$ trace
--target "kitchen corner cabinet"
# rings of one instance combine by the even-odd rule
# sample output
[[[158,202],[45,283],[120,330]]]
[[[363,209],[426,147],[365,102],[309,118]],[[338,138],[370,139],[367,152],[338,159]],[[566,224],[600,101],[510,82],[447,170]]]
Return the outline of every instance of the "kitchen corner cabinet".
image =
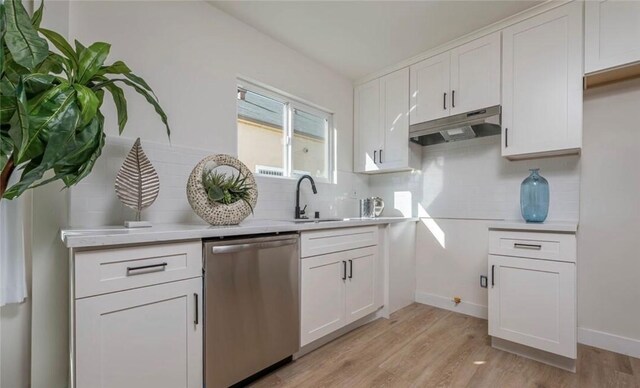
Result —
[[[559,7],[511,26],[503,30],[502,51],[503,56],[502,93],[502,156],[511,159],[518,159],[579,153],[582,145],[582,62],[583,58],[582,21],[583,2],[574,2]]]
[[[595,0],[585,2],[585,73],[592,73],[625,65],[640,61],[640,12],[640,2],[636,1]]]
[[[91,387],[116,388],[149,386],[171,388],[176,387],[201,388],[203,383],[202,342],[202,248],[199,240],[191,242],[112,248],[74,252],[72,328],[74,387],[79,388]]]
[[[354,171],[370,173],[409,170],[417,167],[416,161],[420,152],[419,148],[409,144],[408,137],[409,93],[409,70],[405,68],[356,87],[354,91],[354,160]]]
[[[420,62],[410,67],[410,84],[411,106],[410,121],[411,125],[492,106],[500,104],[500,32],[496,32]]]
[[[378,310],[382,305],[379,291],[381,287],[379,276],[381,266],[378,262],[380,257],[377,244],[377,227],[365,227],[323,231],[306,232],[302,234],[301,285],[301,346],[306,345],[329,334]],[[311,254],[319,251],[304,245],[319,244],[321,241],[324,252],[316,256],[305,257],[305,254]],[[351,249],[343,250],[347,245]]]
[[[516,231],[490,230],[488,266],[489,280],[488,304],[489,315],[489,336],[575,360],[577,355],[576,284],[576,245],[575,234]]]

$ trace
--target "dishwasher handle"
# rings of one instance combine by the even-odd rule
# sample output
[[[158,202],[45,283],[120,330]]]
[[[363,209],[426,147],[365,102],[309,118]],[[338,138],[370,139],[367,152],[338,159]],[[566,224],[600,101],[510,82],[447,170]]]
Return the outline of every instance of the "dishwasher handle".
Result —
[[[296,244],[298,240],[293,237],[292,239],[280,240],[268,242],[262,242],[228,245],[214,246],[210,249],[212,254],[223,254],[234,253],[249,250],[263,249],[280,247],[285,246],[292,245]]]

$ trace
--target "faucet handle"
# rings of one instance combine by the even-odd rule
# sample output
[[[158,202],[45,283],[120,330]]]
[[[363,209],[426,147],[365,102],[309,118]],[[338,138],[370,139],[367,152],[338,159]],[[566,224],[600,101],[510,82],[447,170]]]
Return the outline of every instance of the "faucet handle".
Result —
[[[303,209],[300,210],[300,216],[302,216],[306,214],[305,212],[307,207],[307,205],[305,205]]]

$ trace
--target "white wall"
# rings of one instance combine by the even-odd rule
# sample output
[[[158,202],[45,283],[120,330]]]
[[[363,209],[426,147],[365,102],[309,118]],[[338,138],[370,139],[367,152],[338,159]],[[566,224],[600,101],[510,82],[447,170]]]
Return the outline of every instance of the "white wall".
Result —
[[[640,229],[640,127],[638,121],[638,109],[640,105],[640,79],[596,89],[585,93],[584,120],[584,141],[582,159],[580,226],[578,237],[578,323],[581,328],[590,329],[579,331],[580,341],[591,342],[607,339],[607,344],[618,340],[597,333],[602,332],[637,340],[631,349],[636,357],[640,357],[640,281],[640,259],[638,244]]]
[[[356,215],[357,205],[352,193],[363,191],[366,186],[366,178],[352,174],[352,85],[350,81],[260,33],[204,2],[100,2],[73,2],[70,11],[70,34],[86,43],[97,40],[112,42],[111,58],[124,60],[136,73],[144,77],[153,87],[168,115],[173,130],[170,148],[160,122],[150,106],[134,93],[128,93],[130,119],[123,139],[111,139],[93,177],[71,190],[70,224],[74,226],[91,226],[122,223],[130,214],[113,195],[114,176],[135,137],[142,136],[143,145],[160,174],[162,189],[157,202],[143,213],[143,218],[156,222],[200,222],[192,214],[184,193],[187,176],[201,157],[213,153],[237,154],[236,115],[236,78],[241,76],[269,85],[332,111],[337,139],[337,185],[319,185],[319,195],[311,197],[310,190],[303,189],[301,203],[309,203],[308,214],[318,210],[322,216]],[[259,198],[255,213],[256,218],[291,218],[293,214],[295,181],[258,178]],[[108,134],[116,136],[115,115],[109,114],[106,125]],[[131,35],[131,28],[112,28],[115,20],[121,25],[134,26],[136,33]]]

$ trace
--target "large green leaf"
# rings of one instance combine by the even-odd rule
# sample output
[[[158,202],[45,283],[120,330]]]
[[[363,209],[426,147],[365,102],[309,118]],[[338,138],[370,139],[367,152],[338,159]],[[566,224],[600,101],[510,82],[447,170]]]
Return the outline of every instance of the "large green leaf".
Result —
[[[104,87],[111,93],[116,108],[118,119],[119,130],[119,134],[122,134],[127,121],[128,120],[127,103],[124,92],[122,89],[114,84],[108,84]]]
[[[90,173],[96,161],[100,155],[105,143],[105,135],[103,130],[104,118],[99,112],[87,127],[83,128],[76,136],[76,142],[74,147],[68,151],[64,159],[53,169],[58,173],[65,172],[63,179],[67,187],[74,185]]]
[[[95,76],[102,66],[108,55],[110,50],[110,45],[102,42],[97,42],[83,50],[79,57],[77,83],[85,84],[91,80]]]
[[[5,51],[4,42],[4,37],[6,29],[5,16],[5,9],[4,0],[0,0],[0,76],[2,76],[4,72]]]
[[[43,153],[49,146],[51,134],[57,130],[61,125],[72,125],[74,131],[78,122],[71,122],[80,115],[68,112],[79,110],[75,101],[76,93],[73,87],[67,84],[62,84],[55,87],[46,92],[32,103],[29,103],[29,133],[26,142],[11,135],[17,150],[15,158],[16,164],[18,165]]]
[[[170,137],[170,129],[167,118],[166,114],[161,107],[155,98],[144,89],[140,86],[133,82],[127,79],[114,79],[104,84],[105,86],[111,83],[118,82],[122,82],[129,86],[133,88],[147,100],[147,102],[153,106],[155,111],[160,117],[166,128],[168,137]]]
[[[4,95],[0,95],[0,124],[10,123],[8,122],[13,116],[15,112],[16,108],[16,103],[14,95],[6,95],[2,94]]]
[[[85,86],[78,84],[74,84],[73,86],[76,91],[77,95],[77,101],[79,106],[81,110],[81,126],[83,127],[89,124],[93,120],[96,115],[97,110],[99,106],[99,100],[93,91]]]
[[[152,93],[154,97],[155,97],[157,101],[158,99],[153,90],[152,89],[143,78],[136,75],[130,72],[129,73],[125,73],[124,76],[130,80],[143,88],[148,91]]]
[[[11,53],[15,62],[28,69],[33,69],[47,57],[48,53],[48,45],[45,39],[41,38],[33,26],[29,17],[20,0],[6,0],[6,31],[4,35],[4,39],[7,47]]]
[[[0,171],[3,170],[8,160],[11,156],[11,153],[13,148],[11,140],[8,134],[4,131],[0,131]]]
[[[34,28],[37,30],[40,26],[42,19],[43,13],[44,1],[41,1],[39,6],[37,10],[33,13],[33,15],[31,19],[31,22]]]
[[[43,35],[69,60],[72,65],[74,65],[74,69],[77,69],[79,60],[74,50],[64,37],[56,32],[46,29],[40,27],[39,32]]]
[[[29,125],[28,110],[25,87],[22,77],[15,90],[15,105],[16,107],[14,115],[11,120],[11,129],[8,131],[10,136],[14,142],[16,149],[22,149],[26,147],[29,140]]]
[[[47,136],[44,151],[41,157],[33,158],[32,161],[39,159],[40,163],[35,167],[27,165],[19,181],[6,191],[4,197],[10,199],[14,198],[22,193],[26,190],[37,185],[39,180],[43,177],[44,173],[55,166],[58,162],[64,158],[69,146],[75,142],[76,129],[80,116],[80,112],[75,101],[75,90],[71,87],[67,85],[62,87],[57,97],[47,102],[54,102],[58,109],[51,115],[47,121]]]
[[[52,88],[54,84],[58,84],[59,82],[55,76],[47,74],[32,73],[21,77],[24,84],[27,95],[35,95],[43,92]]]
[[[107,74],[122,74],[129,73],[131,72],[130,68],[123,62],[121,61],[117,61],[112,64],[113,65],[107,66],[102,66],[102,68],[98,71],[97,75],[101,76]]]

